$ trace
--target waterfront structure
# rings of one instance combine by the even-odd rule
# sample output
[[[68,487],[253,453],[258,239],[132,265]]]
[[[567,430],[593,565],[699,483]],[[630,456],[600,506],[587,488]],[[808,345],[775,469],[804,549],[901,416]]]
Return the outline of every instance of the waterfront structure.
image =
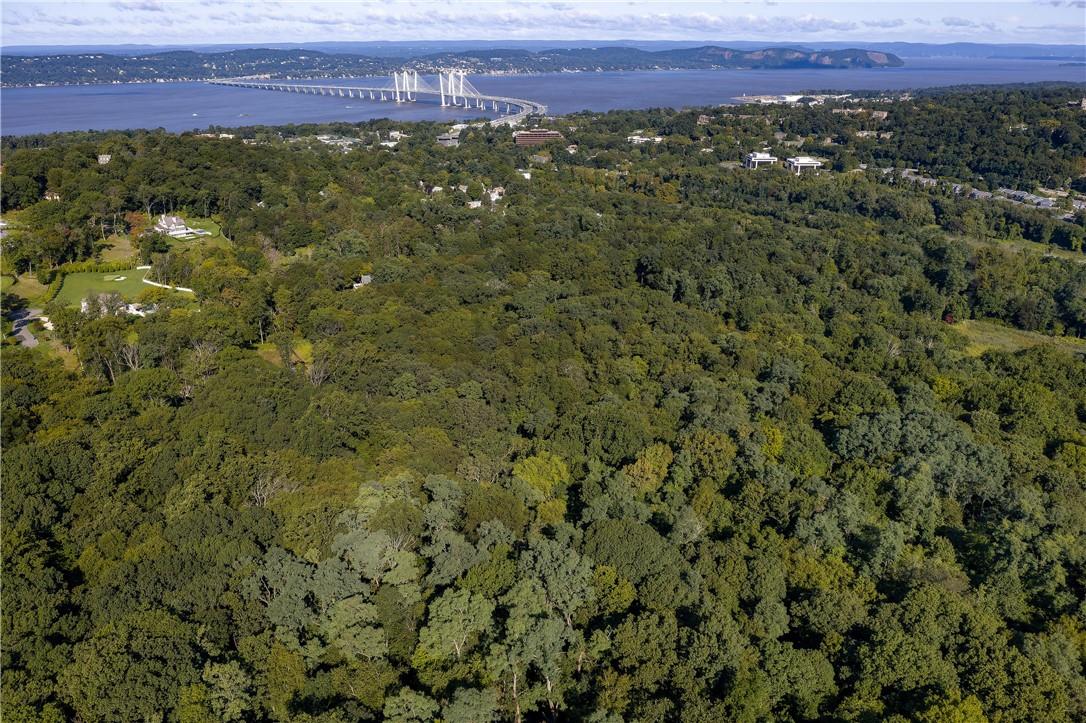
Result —
[[[787,157],[784,167],[798,175],[800,175],[804,169],[818,170],[823,164],[823,162],[808,156]]]
[[[490,121],[491,126],[518,125],[532,115],[544,115],[547,109],[545,105],[524,99],[483,94],[468,81],[463,70],[440,71],[436,88],[419,76],[415,69],[392,72],[390,82],[379,86],[348,86],[279,82],[253,77],[245,77],[207,80],[208,84],[345,98],[364,99],[373,101],[416,102],[427,96],[439,100],[442,107],[461,107],[506,114]]]
[[[757,169],[761,165],[772,165],[777,163],[778,159],[770,154],[765,152],[751,152],[746,155],[743,164],[745,168],[752,169]]]
[[[554,140],[560,140],[564,139],[563,135],[558,131],[546,129],[534,128],[530,130],[516,131],[513,134],[515,145],[522,147],[541,145]]]

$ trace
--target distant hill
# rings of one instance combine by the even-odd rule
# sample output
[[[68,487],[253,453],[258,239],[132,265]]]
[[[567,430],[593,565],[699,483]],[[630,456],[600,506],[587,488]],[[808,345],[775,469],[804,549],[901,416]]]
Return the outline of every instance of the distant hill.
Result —
[[[4,87],[19,86],[196,80],[258,74],[276,77],[322,77],[381,74],[405,67],[430,72],[452,66],[476,73],[497,72],[506,73],[662,69],[765,68],[864,68],[901,66],[904,62],[895,54],[866,49],[814,50],[782,47],[744,50],[708,45],[651,51],[625,46],[539,50],[490,48],[389,57],[299,49],[250,48],[211,53],[182,50],[109,54],[99,52],[53,55],[4,55],[0,60]]]
[[[323,41],[303,43],[262,43],[256,47],[286,50],[305,50],[336,54],[364,55],[376,58],[410,58],[433,54],[475,51],[483,49],[517,49],[537,52],[560,48],[626,47],[649,51],[683,49],[692,46],[691,41],[625,39],[608,41],[587,38],[569,40],[436,40],[402,41]],[[853,40],[849,41],[819,41],[821,50],[845,50],[858,47],[893,54],[906,59],[926,57],[1047,59],[1060,58],[1086,59],[1086,44],[992,43],[959,42],[955,43],[937,43]],[[4,55],[38,56],[96,53],[123,56],[158,53],[174,50],[186,50],[204,53],[216,53],[254,48],[252,43],[220,43],[216,44],[183,43],[151,45],[53,45],[49,46],[5,45],[0,51]],[[744,50],[756,50],[769,47],[786,47],[810,51],[810,45],[787,42],[716,39],[706,40],[702,44]]]

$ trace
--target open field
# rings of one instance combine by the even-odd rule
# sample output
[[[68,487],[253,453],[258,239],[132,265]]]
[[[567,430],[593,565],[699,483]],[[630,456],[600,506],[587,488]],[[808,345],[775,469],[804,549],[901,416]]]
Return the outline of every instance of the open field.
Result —
[[[107,262],[120,261],[135,257],[138,252],[135,246],[128,235],[114,235],[105,240],[101,254],[101,259]]]
[[[973,238],[959,237],[968,245],[973,248],[993,248],[1002,249],[1014,253],[1028,253],[1049,256],[1078,263],[1086,263],[1086,253],[1077,252],[1051,245],[1043,244],[1023,239],[1011,240],[981,240]]]
[[[1062,336],[1050,336],[1045,334],[1011,328],[996,322],[984,320],[965,320],[954,325],[953,329],[963,335],[968,342],[964,353],[969,356],[979,356],[990,351],[1014,352],[1041,345],[1051,345],[1065,350],[1069,352],[1086,354],[1086,339]]]
[[[132,300],[141,292],[152,287],[141,282],[148,270],[142,269],[131,269],[115,272],[85,272],[68,274],[65,278],[56,300],[69,306],[78,306],[83,299],[92,294],[100,293],[117,292],[127,299]]]
[[[312,342],[304,339],[295,339],[293,344],[292,353],[292,360],[295,364],[299,363],[310,364],[313,358]],[[278,366],[282,366],[282,360],[278,350],[275,344],[268,342],[256,344],[257,354],[262,358],[267,361]]]
[[[5,279],[14,279],[14,283],[3,281],[3,293],[9,293],[29,301],[33,301],[42,295],[46,291],[46,286],[42,284],[33,276],[26,274],[15,277],[11,277],[8,275],[4,275]]]

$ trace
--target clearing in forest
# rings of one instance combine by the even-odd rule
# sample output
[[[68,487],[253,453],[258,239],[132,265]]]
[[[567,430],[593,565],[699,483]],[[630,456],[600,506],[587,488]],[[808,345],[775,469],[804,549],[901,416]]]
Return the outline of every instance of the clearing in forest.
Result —
[[[152,287],[142,281],[148,270],[134,268],[115,272],[83,272],[67,274],[56,299],[68,306],[79,306],[82,300],[93,294],[116,292],[129,301],[134,300],[139,293]]]
[[[990,351],[1014,352],[1041,345],[1052,345],[1072,353],[1086,354],[1086,339],[1064,336],[1054,336],[1036,332],[1017,329],[989,320],[974,319],[959,322],[952,327],[964,336],[968,342],[964,350],[967,356],[979,356]]]

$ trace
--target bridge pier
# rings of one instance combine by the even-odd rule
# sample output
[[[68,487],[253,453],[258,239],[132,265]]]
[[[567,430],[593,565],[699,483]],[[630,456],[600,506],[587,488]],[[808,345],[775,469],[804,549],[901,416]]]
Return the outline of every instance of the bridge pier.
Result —
[[[465,73],[456,70],[439,73],[439,87],[435,88],[420,80],[417,70],[394,71],[392,87],[365,87],[271,82],[267,80],[247,78],[212,80],[207,82],[218,85],[316,95],[376,100],[403,102],[417,102],[422,94],[439,97],[442,107],[455,107],[467,109],[489,110],[500,114],[504,105],[504,114],[490,121],[493,126],[516,125],[532,114],[545,113],[547,109],[545,105],[519,99],[485,95],[465,80]]]

